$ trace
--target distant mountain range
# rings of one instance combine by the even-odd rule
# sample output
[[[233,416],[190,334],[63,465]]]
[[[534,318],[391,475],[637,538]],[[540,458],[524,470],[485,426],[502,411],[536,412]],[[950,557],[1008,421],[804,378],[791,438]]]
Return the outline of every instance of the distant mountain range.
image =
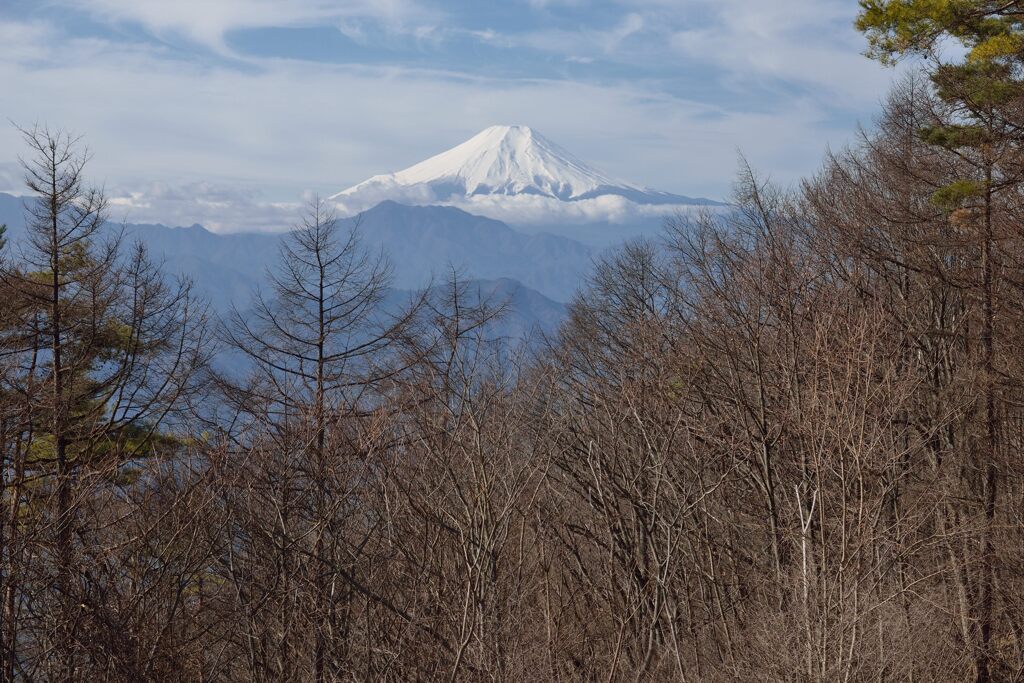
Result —
[[[392,265],[394,300],[403,298],[402,292],[415,292],[447,281],[453,268],[467,281],[469,289],[485,299],[508,304],[506,317],[496,328],[496,334],[520,339],[532,332],[553,333],[565,316],[565,305],[589,270],[595,251],[591,248],[560,236],[520,234],[500,222],[475,216],[450,207],[409,207],[387,201],[351,220],[369,249],[383,251]],[[199,293],[218,311],[225,312],[233,305],[244,310],[277,257],[282,234],[245,233],[215,234],[198,225],[183,227],[129,224],[123,227],[126,238],[142,241],[155,256],[163,259],[168,271],[191,277]],[[22,198],[0,193],[0,223],[7,223],[12,244],[17,243],[25,228]]]

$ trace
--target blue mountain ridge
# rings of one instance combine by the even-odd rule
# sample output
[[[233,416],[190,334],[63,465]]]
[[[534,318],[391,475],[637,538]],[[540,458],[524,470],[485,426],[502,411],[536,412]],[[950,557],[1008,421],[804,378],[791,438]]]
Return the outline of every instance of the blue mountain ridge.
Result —
[[[521,234],[501,222],[448,207],[415,207],[386,201],[350,220],[370,250],[383,252],[391,265],[395,300],[403,293],[417,292],[447,280],[453,269],[466,279],[470,289],[495,302],[507,302],[508,312],[498,325],[497,335],[522,339],[536,332],[553,333],[566,315],[565,305],[590,270],[596,250],[573,240],[549,234]],[[162,259],[168,271],[189,277],[215,311],[225,312],[233,305],[244,310],[276,260],[283,233],[213,233],[197,224],[187,227],[169,227],[157,224],[129,224],[121,226],[126,238],[141,241],[155,257]],[[0,193],[0,223],[7,223],[12,244],[24,231],[24,207],[21,198]]]

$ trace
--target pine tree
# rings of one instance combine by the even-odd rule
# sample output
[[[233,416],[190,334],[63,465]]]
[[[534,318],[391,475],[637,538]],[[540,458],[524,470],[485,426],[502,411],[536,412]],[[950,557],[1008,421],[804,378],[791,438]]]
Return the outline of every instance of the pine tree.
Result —
[[[971,591],[975,596],[971,621],[976,624],[975,661],[977,681],[993,679],[994,592],[999,568],[994,538],[1002,471],[1001,424],[1005,419],[1000,383],[1003,347],[1000,332],[1000,310],[1009,307],[1008,274],[1004,263],[1014,262],[1001,208],[1001,196],[1017,192],[1024,170],[1021,154],[1024,142],[1020,104],[1024,101],[1024,4],[992,0],[861,0],[862,10],[856,26],[869,37],[868,55],[890,65],[907,55],[923,58],[937,96],[947,107],[935,121],[918,132],[924,141],[953,153],[963,163],[961,176],[935,191],[932,202],[949,213],[951,233],[965,232],[976,248],[978,278],[974,285],[980,292],[980,337],[984,439],[977,451],[975,466],[981,475],[977,493],[985,519],[979,541],[979,572]],[[966,52],[959,61],[949,61],[944,55],[950,40],[960,43]]]

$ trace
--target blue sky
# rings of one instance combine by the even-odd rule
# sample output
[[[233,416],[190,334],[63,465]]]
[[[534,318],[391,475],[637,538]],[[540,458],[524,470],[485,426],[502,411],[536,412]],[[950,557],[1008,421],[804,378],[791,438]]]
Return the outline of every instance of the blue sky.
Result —
[[[665,191],[719,198],[728,195],[740,151],[761,171],[786,184],[816,169],[827,146],[839,147],[851,139],[858,122],[869,123],[895,74],[862,57],[863,39],[852,29],[857,0],[0,0],[0,116],[23,125],[42,122],[84,135],[94,153],[91,173],[113,199],[116,213],[133,221],[200,222],[215,229],[268,228],[286,224],[305,195],[338,191],[375,174],[396,171],[466,139],[489,124],[529,124],[585,160],[615,175]],[[22,150],[15,130],[0,125],[0,190],[18,190],[17,154]]]

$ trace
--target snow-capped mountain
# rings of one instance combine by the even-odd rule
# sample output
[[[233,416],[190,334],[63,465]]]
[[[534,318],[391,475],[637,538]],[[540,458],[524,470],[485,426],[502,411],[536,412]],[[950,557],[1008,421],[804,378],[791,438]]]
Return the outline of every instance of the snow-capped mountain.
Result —
[[[417,205],[442,204],[457,206],[473,213],[518,223],[540,223],[568,219],[578,222],[623,220],[629,217],[663,215],[675,207],[716,204],[709,200],[692,198],[654,190],[612,177],[590,166],[531,128],[524,126],[492,126],[459,145],[404,170],[374,177],[329,198],[349,213],[361,211],[385,200]]]
[[[606,195],[618,195],[643,204],[692,203],[698,200],[656,191],[613,178],[583,162],[533,129],[525,126],[491,126],[462,144],[397,173],[377,176],[333,196],[333,200],[342,202],[369,192],[397,191],[409,188],[421,188],[440,201],[460,196],[497,195],[537,195],[565,201],[580,201]]]

